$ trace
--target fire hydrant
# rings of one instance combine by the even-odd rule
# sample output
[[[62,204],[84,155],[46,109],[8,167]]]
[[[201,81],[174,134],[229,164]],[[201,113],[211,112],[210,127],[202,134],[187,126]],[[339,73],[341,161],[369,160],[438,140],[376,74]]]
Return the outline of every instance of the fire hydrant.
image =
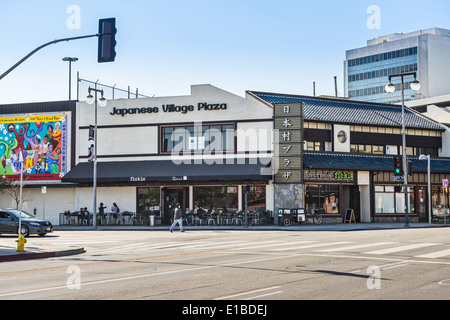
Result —
[[[21,234],[20,233],[18,240],[16,240],[17,244],[17,251],[20,252],[24,252],[25,243],[27,243],[27,241],[23,235]]]

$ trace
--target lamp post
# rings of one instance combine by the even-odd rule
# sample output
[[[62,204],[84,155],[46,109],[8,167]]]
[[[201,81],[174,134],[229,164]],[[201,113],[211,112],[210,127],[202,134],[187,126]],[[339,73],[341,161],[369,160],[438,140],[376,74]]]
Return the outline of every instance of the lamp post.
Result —
[[[432,210],[431,203],[431,156],[429,155],[421,155],[419,158],[419,160],[427,160],[428,162],[427,170],[428,174],[428,211],[429,225],[431,225],[431,214]]]
[[[67,62],[69,62],[69,101],[71,101],[71,68],[72,62],[77,62],[78,60],[78,58],[76,58],[66,57],[62,59],[62,61]]]
[[[404,83],[404,78],[408,76],[414,76],[414,81],[410,84],[411,89],[416,91],[420,89],[420,83],[417,79],[417,75],[415,71],[411,73],[408,73],[392,75],[389,76],[389,83],[386,85],[385,90],[388,93],[393,93],[396,89],[395,85],[392,83],[392,79],[400,77],[401,79],[402,101],[402,154],[403,162],[404,194],[404,199],[405,221],[405,227],[409,227],[409,210],[408,201],[409,197],[408,188],[408,184],[407,180],[408,176],[407,164],[406,145],[406,135],[405,112],[405,106]]]
[[[90,87],[88,88],[89,94],[86,100],[86,104],[91,104],[95,103],[95,116],[94,139],[95,139],[94,146],[94,158],[93,162],[94,166],[93,173],[93,227],[96,228],[97,226],[97,143],[98,139],[97,135],[98,123],[98,119],[97,106],[105,107],[107,105],[107,101],[104,97],[104,91],[97,89],[97,81],[94,89]],[[99,100],[97,94],[101,92],[101,97]],[[95,96],[92,96],[92,91],[94,92]]]

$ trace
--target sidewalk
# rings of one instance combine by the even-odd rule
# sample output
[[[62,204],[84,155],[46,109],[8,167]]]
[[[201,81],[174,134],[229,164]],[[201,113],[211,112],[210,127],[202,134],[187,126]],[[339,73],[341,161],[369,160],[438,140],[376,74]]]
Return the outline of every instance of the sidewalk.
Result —
[[[27,238],[28,243],[25,246],[25,253],[17,253],[17,237],[12,235],[6,236],[4,235],[0,237],[0,263],[11,261],[48,258],[75,255],[85,253],[84,248],[69,245],[54,245],[48,241],[38,241],[43,238],[35,237]],[[207,231],[224,230],[247,231],[275,231],[298,232],[332,231],[341,232],[372,230],[405,229],[404,223],[360,223],[356,224],[343,224],[303,225],[286,227],[275,225],[249,226],[246,228],[242,226],[185,226],[186,232],[193,231]],[[58,232],[71,231],[152,231],[169,231],[169,226],[140,227],[126,226],[100,226],[95,229],[93,227],[79,226],[54,226],[54,235],[58,236]],[[449,225],[434,224],[430,226],[428,223],[411,223],[409,228],[431,228],[450,227]]]

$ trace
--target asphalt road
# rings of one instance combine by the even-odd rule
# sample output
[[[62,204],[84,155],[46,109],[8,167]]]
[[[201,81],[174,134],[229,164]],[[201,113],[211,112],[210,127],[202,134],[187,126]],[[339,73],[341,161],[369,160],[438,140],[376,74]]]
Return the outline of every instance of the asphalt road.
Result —
[[[187,232],[149,231],[61,231],[47,237],[32,240],[83,246],[87,253],[74,256],[27,261],[3,262],[0,271],[0,300],[116,300],[243,301],[256,303],[267,300],[447,300],[450,296],[450,228],[434,229],[375,230],[347,232],[225,231],[193,231]],[[186,312],[196,312],[192,309]]]

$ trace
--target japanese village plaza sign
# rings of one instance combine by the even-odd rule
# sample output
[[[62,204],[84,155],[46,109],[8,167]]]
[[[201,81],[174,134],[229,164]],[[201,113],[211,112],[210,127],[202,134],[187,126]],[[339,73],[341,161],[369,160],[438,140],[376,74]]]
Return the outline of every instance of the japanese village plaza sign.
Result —
[[[166,113],[177,113],[186,114],[190,112],[197,111],[218,111],[227,110],[228,106],[226,103],[220,103],[210,104],[205,102],[203,103],[198,103],[196,108],[194,105],[184,105],[166,104],[159,107],[152,107],[130,108],[124,108],[120,109],[115,107],[114,108],[110,115],[114,116],[119,115],[123,117],[126,115],[151,114],[158,114],[161,110]]]
[[[303,103],[291,103],[287,104],[274,104],[274,116],[275,122],[274,126],[278,141],[277,146],[278,150],[275,150],[279,158],[274,160],[278,162],[278,171],[274,176],[274,184],[303,184],[303,138],[304,134],[303,127]]]

